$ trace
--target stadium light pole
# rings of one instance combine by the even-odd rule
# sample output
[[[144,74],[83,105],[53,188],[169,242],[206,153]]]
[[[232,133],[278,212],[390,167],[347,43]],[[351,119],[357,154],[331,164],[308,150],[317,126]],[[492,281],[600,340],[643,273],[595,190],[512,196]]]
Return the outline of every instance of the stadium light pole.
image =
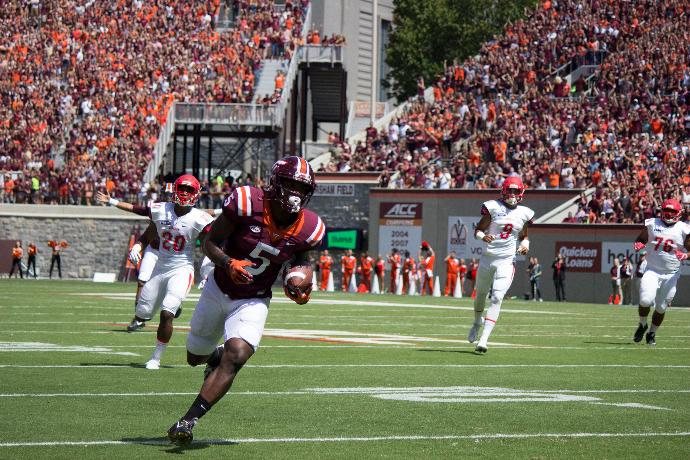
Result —
[[[377,50],[378,44],[378,23],[377,19],[378,11],[378,0],[373,0],[372,5],[373,10],[372,13],[372,77],[371,85],[370,120],[373,125],[376,118],[377,86],[377,70],[378,54]]]

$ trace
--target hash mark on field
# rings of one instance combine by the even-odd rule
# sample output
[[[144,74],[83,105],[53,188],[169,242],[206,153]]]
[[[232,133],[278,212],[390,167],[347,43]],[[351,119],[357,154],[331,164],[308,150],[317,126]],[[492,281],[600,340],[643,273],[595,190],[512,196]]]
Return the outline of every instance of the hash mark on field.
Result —
[[[276,438],[247,438],[225,439],[194,440],[194,445],[231,445],[247,443],[308,443],[402,441],[484,440],[551,438],[573,439],[580,438],[616,438],[639,437],[690,437],[690,432],[644,432],[642,433],[505,433],[466,435],[404,435],[353,437],[322,437],[300,438],[296,437]],[[69,446],[140,445],[151,445],[170,446],[169,442],[157,438],[148,440],[118,440],[72,441],[15,442],[0,442],[0,447]]]

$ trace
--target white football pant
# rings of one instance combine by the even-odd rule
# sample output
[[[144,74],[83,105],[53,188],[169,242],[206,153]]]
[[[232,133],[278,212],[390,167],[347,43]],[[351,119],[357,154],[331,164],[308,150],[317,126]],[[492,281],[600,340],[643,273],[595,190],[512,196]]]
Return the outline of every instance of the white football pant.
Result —
[[[187,338],[187,349],[190,353],[201,356],[207,355],[213,352],[222,337],[226,341],[232,338],[240,338],[250,344],[255,351],[258,347],[264,330],[270,299],[266,298],[256,298],[232,300],[220,290],[213,276],[210,275],[201,294],[190,322],[191,330]]]
[[[152,319],[154,314],[160,309],[175,314],[188,293],[194,280],[194,272],[193,267],[186,266],[168,272],[160,273],[155,269],[153,275],[145,284],[141,291],[139,301],[136,307],[135,313],[137,317],[146,320]]]
[[[640,301],[639,305],[643,307],[648,307],[655,306],[655,311],[660,314],[664,314],[668,305],[674,298],[676,291],[676,285],[680,275],[680,271],[670,274],[662,274],[658,273],[652,269],[648,269],[643,275],[640,282]]]

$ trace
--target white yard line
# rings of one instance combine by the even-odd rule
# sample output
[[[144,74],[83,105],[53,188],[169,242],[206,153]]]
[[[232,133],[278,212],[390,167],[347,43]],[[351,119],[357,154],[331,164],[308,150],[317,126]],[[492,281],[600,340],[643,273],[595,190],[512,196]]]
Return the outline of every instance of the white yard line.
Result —
[[[194,440],[195,445],[222,445],[256,443],[337,443],[360,442],[409,441],[480,440],[497,440],[512,439],[516,440],[540,438],[574,439],[581,438],[636,438],[659,437],[690,437],[690,432],[645,432],[637,433],[633,432],[625,433],[593,433],[582,432],[578,433],[488,433],[469,435],[398,435],[355,437],[313,437],[257,438],[249,438]],[[0,442],[0,447],[21,447],[68,446],[101,446],[158,445],[165,446],[170,445],[169,441],[160,439],[128,441],[118,440],[64,441],[21,442]]]
[[[679,370],[690,369],[690,365],[649,365],[627,364],[262,364],[254,365],[248,364],[243,367],[257,369],[277,369],[281,368],[294,369],[341,368],[470,368],[483,368],[487,369],[496,368],[524,368],[528,369],[553,368],[589,368],[612,369],[626,368],[635,369],[675,369]],[[128,367],[121,365],[40,365],[0,364],[0,368],[67,368],[90,369],[123,369]],[[164,368],[192,368],[187,365],[163,365]]]
[[[313,395],[330,396],[348,394],[365,394],[376,393],[376,390],[391,392],[398,392],[403,391],[416,393],[422,390],[446,390],[445,388],[424,387],[412,389],[398,388],[373,389],[367,388],[320,388],[286,391],[231,391],[232,396],[290,396]],[[157,397],[180,396],[192,396],[197,395],[198,391],[192,392],[156,392],[100,393],[0,393],[0,398],[42,398],[65,397]],[[528,394],[532,393],[549,394],[571,393],[576,394],[647,394],[652,393],[669,394],[681,394],[690,393],[690,390],[650,389],[587,390],[563,390],[519,390],[520,393]],[[482,389],[478,388],[477,394],[480,394]]]

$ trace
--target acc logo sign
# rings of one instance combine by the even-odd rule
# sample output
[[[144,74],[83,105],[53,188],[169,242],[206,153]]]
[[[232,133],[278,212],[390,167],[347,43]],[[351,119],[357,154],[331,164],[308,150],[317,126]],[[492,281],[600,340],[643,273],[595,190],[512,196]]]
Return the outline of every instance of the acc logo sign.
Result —
[[[392,217],[409,218],[413,218],[417,215],[416,209],[419,205],[417,202],[412,204],[396,204],[392,206],[384,216],[388,218]]]

